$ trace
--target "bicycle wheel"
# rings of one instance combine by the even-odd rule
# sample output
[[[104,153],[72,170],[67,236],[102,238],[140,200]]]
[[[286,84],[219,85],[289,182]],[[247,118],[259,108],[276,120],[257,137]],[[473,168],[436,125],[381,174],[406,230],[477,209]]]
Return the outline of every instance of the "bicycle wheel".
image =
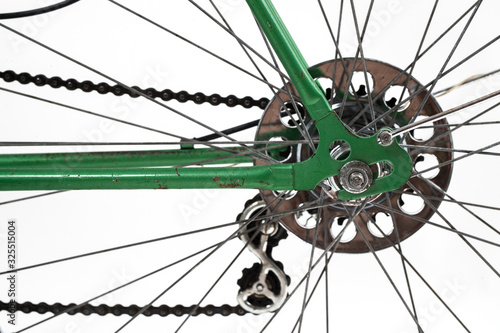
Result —
[[[500,182],[494,172],[499,152],[496,131],[500,79],[495,62],[499,49],[498,4],[491,1],[273,1],[338,118],[360,136],[371,136],[384,126],[396,131],[415,122],[457,108],[452,116],[430,122],[401,135],[399,144],[413,159],[412,177],[399,189],[355,200],[339,200],[338,191],[350,187],[354,194],[368,177],[383,177],[396,166],[381,162],[348,177],[332,176],[309,191],[275,191],[262,189],[100,190],[1,191],[0,209],[2,243],[8,244],[15,228],[15,274],[9,267],[8,247],[0,262],[2,278],[0,329],[4,331],[50,332],[183,331],[290,332],[331,331],[356,332],[495,332],[500,325],[496,310],[500,307],[498,197],[493,190]],[[313,156],[319,135],[309,115],[270,49],[244,1],[219,0],[207,2],[151,1],[140,5],[131,1],[81,1],[63,9],[35,16],[1,21],[1,95],[4,120],[0,123],[1,154],[68,152],[93,153],[124,150],[145,151],[158,149],[215,147],[229,153],[227,167],[233,166],[232,157],[251,156],[252,162],[235,161],[240,166],[286,164],[304,161]],[[344,141],[331,145],[331,157],[342,162],[350,152]],[[48,166],[56,170],[70,170],[87,161],[65,160]],[[202,166],[209,168],[213,161],[180,163],[178,169]],[[139,97],[133,86],[152,98]],[[4,7],[2,13],[25,9]],[[276,142],[286,148],[273,152]],[[239,187],[238,180],[223,187]]]

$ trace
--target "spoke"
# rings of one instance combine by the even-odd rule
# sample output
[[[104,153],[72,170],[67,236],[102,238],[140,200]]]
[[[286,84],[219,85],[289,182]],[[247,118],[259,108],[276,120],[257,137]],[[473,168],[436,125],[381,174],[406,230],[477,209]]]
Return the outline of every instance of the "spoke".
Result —
[[[484,78],[495,74],[500,73],[500,69],[497,69],[484,74],[475,75],[467,79],[466,79],[459,83],[455,85],[444,88],[435,92],[434,95],[436,97],[440,97],[456,89],[457,88],[468,84]]]
[[[474,122],[466,124],[460,124],[462,123],[454,124],[437,124],[425,126],[421,126],[420,128],[445,128],[461,126],[470,126],[489,125],[495,125],[500,124],[500,121],[486,121],[484,122]]]
[[[337,30],[337,43],[341,42],[340,41],[340,36],[342,20],[342,17],[344,5],[344,0],[341,0],[340,3],[339,14]],[[336,44],[335,62],[333,70],[333,74],[332,77],[334,78],[336,77],[337,63],[337,58],[342,56],[341,55],[340,50]],[[333,80],[332,81],[332,94],[333,94],[335,86],[335,84]],[[358,99],[357,95],[355,99]]]
[[[426,145],[429,145],[439,140],[443,137],[448,135],[459,129],[463,126],[465,126],[469,124],[474,120],[484,115],[500,106],[500,102],[499,102],[490,107],[476,115],[463,122],[463,123],[453,128],[448,130],[434,138],[426,142]],[[409,154],[414,155],[418,153],[421,152],[421,150],[417,149]]]
[[[314,235],[311,252],[308,269],[308,271],[306,274],[306,282],[305,291],[301,313],[298,319],[299,323],[299,333],[301,332],[301,328],[305,310],[306,306],[307,295],[308,287],[312,270],[320,261],[320,257],[313,266],[313,256],[317,238],[319,231],[318,225],[320,220],[318,218],[317,222]],[[344,231],[349,223],[353,221],[359,215],[362,210],[366,205],[369,199],[365,199],[352,213],[346,209],[348,216],[348,221],[342,231],[337,237],[336,241],[340,242]],[[311,295],[312,298],[312,292]]]
[[[475,105],[486,101],[492,98],[496,97],[500,95],[500,90],[497,91],[468,102],[456,107],[450,109],[446,111],[439,113],[416,122],[410,122],[409,124],[396,129],[390,134],[393,136],[401,135],[416,129],[425,124],[443,119],[451,115]]]
[[[117,145],[115,146],[124,145],[161,145],[179,145],[179,142],[77,142],[75,141],[71,142],[67,141],[63,142],[61,141],[57,142],[53,141],[22,141],[24,142],[16,141],[11,141],[5,142],[0,142],[0,147],[26,147],[49,146],[110,146]]]
[[[500,141],[498,141],[494,143],[484,147],[470,152],[457,158],[446,161],[439,164],[435,166],[428,168],[424,170],[412,173],[412,177],[414,177],[422,174],[429,171],[451,164],[468,157],[475,155],[484,151],[500,145]]]
[[[413,293],[411,286],[405,261],[401,258],[402,265],[409,294],[413,312],[413,313],[418,323],[418,316],[415,304]],[[400,238],[398,227],[393,213],[391,211],[390,215],[394,230],[396,236],[397,248],[402,255],[403,251]],[[386,201],[391,209],[392,208],[392,204],[390,200],[390,196],[387,191],[385,194]],[[376,223],[374,219],[365,211],[364,211],[368,218],[376,225],[377,229],[379,229],[379,227]],[[384,237],[388,237],[380,229],[379,231]],[[423,331],[417,326],[419,333],[423,333]]]
[[[250,243],[255,237],[258,233],[256,232],[251,238],[242,248],[223,271],[200,300],[194,307],[193,309],[183,321],[177,328],[175,331],[175,333],[179,332],[180,330],[185,324],[192,316],[197,310],[205,299],[220,281],[222,278],[232,266],[241,255],[247,248]],[[262,227],[261,225],[259,229]]]
[[[241,39],[233,32],[222,24],[211,15],[204,9],[195,2],[192,0],[188,0],[188,1],[218,25],[224,30],[227,32],[238,41],[238,42],[257,56],[273,69],[279,74],[286,78],[289,81],[291,81],[289,77],[284,73],[279,70],[279,68],[276,68],[271,62],[256,51],[249,45]],[[274,87],[275,88],[281,91],[281,89]]]
[[[25,197],[20,198],[2,202],[0,202],[0,205],[5,205],[23,201],[28,200],[34,199],[51,195],[67,192],[68,191],[62,190],[58,190],[60,191],[54,191],[46,193],[36,195]]]
[[[325,265],[314,285],[312,290],[308,298],[307,299],[305,306],[307,307],[313,296],[320,282],[324,275],[325,282],[328,279],[327,274],[328,269],[327,266],[331,257],[333,254],[333,252],[331,256],[330,254],[330,257],[326,256],[324,257],[325,259]],[[301,320],[302,317],[299,317],[296,321],[294,326],[291,332],[294,332],[296,328]],[[328,333],[329,329],[328,320],[328,310],[326,316],[327,318],[326,332]],[[328,290],[325,291],[328,292]],[[328,305],[327,308],[328,309]]]
[[[422,195],[420,191],[412,184],[408,180],[407,184],[411,189],[421,197],[424,201],[433,211],[436,214],[453,230],[457,230],[451,222],[442,214],[440,212],[424,195]],[[463,235],[458,235],[484,263],[500,278],[500,274],[491,264]]]
[[[401,104],[405,91],[408,87],[409,82],[418,61],[421,50],[426,37],[433,18],[438,4],[439,0],[436,0],[433,7],[425,28],[412,64],[409,71],[408,76],[403,86],[403,89],[397,103],[395,104]],[[389,127],[393,127],[396,120],[397,112],[397,108],[393,114]]]
[[[100,71],[81,62],[38,41],[20,32],[1,23],[0,26],[13,33],[58,55],[72,62],[97,74],[117,84],[122,86],[156,104],[177,115],[211,131],[212,132],[220,135],[231,141],[237,141],[227,135],[181,112],[169,106],[150,97],[146,94],[123,83],[107,75]],[[267,160],[273,163],[276,161],[268,156],[259,152],[255,152],[266,160]],[[245,145],[240,145],[246,149],[252,150],[253,149]],[[175,135],[175,137],[183,139],[181,136]],[[114,0],[108,0],[112,2]]]
[[[371,89],[368,78],[368,74],[362,43],[362,39],[360,34],[356,12],[353,0],[350,0],[354,23],[356,32],[356,36],[358,43],[358,49],[360,56],[363,68],[363,72],[365,81],[368,100],[368,105],[372,120],[373,121],[376,119],[373,102],[371,91]],[[371,0],[369,10],[367,16],[366,21],[368,21],[373,7],[374,0]],[[378,124],[374,123],[374,127],[375,133],[377,130],[377,125]]]
[[[326,329],[326,333],[329,333],[329,326],[330,328],[329,319],[329,307],[330,309],[329,302],[329,275],[328,277],[329,270],[328,266],[329,260],[327,256],[325,256],[324,259],[325,262],[323,271],[325,276],[325,309]],[[323,245],[326,249],[328,245],[327,240],[329,236],[329,232],[328,223],[324,223],[324,243]],[[320,281],[321,277],[321,275],[318,279],[318,283]]]
[[[295,293],[301,285],[306,279],[307,275],[305,275],[294,289],[289,295],[287,299],[284,303],[282,307],[276,311],[266,325],[260,332],[261,333],[267,328],[269,324],[283,307],[286,303]],[[323,254],[322,257],[324,257],[326,262],[329,263],[332,258],[335,251],[334,249],[330,254],[330,256],[328,256],[326,250]],[[325,274],[326,270],[326,266],[325,266],[320,274],[316,284],[313,289],[313,293],[316,288],[323,275]],[[296,322],[292,330],[292,332],[294,332],[300,320],[300,316],[296,321]],[[307,305],[312,297],[312,293],[308,300],[306,305]],[[319,259],[318,261],[315,263],[319,263]]]
[[[339,113],[339,118],[342,118],[343,113],[347,101],[348,91],[348,87],[352,85],[352,80],[354,72],[355,67],[358,60],[358,57],[360,53],[361,44],[364,38],[373,6],[374,0],[371,0],[369,8],[366,16],[362,33],[360,38],[358,41],[358,47],[356,52],[351,70],[349,73],[348,79],[346,85],[346,93],[344,94],[341,106]],[[355,118],[357,119],[362,116],[364,116],[366,109],[370,107],[368,106],[365,108],[360,107],[361,110]],[[358,104],[360,104],[359,97],[353,88],[353,92]],[[338,50],[338,45],[337,48]]]
[[[468,150],[452,148],[439,147],[435,146],[430,146],[412,145],[402,144],[399,146],[406,148],[417,148],[423,150],[443,151],[447,152],[464,153],[471,153],[475,151],[471,150]],[[478,152],[477,155],[499,156],[500,156],[500,153],[492,152]]]
[[[452,200],[434,196],[426,195],[427,198],[431,200],[441,200],[443,201],[457,204],[462,205],[474,206],[475,207],[500,211],[500,207],[489,206],[470,202]],[[392,192],[400,194],[406,194],[414,196],[418,196],[417,194],[409,192],[404,192],[400,190],[395,190]],[[437,187],[435,188],[439,189],[441,188]],[[431,182],[431,184],[435,184]],[[419,178],[421,178],[420,175]]]
[[[452,197],[445,191],[442,189],[436,184],[424,178],[419,176],[419,178],[423,179],[425,182],[432,186],[444,195],[448,197],[450,199],[446,200],[446,201],[454,203],[458,205],[469,213],[476,218],[486,226],[493,231],[499,235],[500,235],[500,231],[495,228],[489,223],[487,222],[469,209],[464,206],[467,205],[471,205],[468,203],[461,202],[456,200]],[[434,197],[426,196],[428,199],[432,199]],[[497,210],[500,210],[500,208],[497,208]],[[411,193],[417,195],[419,194]],[[444,198],[441,200],[445,200]]]
[[[205,146],[206,142],[195,139],[179,142],[180,141],[170,142],[67,142],[30,142],[26,141],[20,142],[0,142],[0,146],[8,147],[45,146],[87,146],[102,145],[106,146],[121,145],[162,145],[201,144]],[[269,143],[269,141],[212,141],[209,143],[213,146],[224,145],[234,145],[235,143],[259,145]],[[279,145],[286,146],[309,143],[307,140],[290,140],[288,141],[280,142]],[[314,143],[318,143],[320,140],[313,140]]]
[[[308,268],[307,276],[302,305],[301,313],[299,317],[298,333],[301,333],[303,320],[306,307],[308,302],[307,301],[308,290],[310,281],[311,273],[311,267],[313,263],[315,249],[319,232],[320,215],[322,214],[322,210],[318,209],[316,217],[316,223],[315,230],[311,247]],[[320,202],[323,202],[324,191],[321,191]],[[311,296],[312,298],[315,289],[312,290]],[[296,327],[292,331],[293,333]]]
[[[359,226],[358,222],[354,221],[353,221],[358,233],[360,233],[365,243],[381,268],[392,286],[403,303],[408,312],[416,324],[420,331],[422,329],[417,319],[414,315],[406,302],[403,297],[398,288],[395,284],[384,265],[383,264],[376,253],[371,244],[366,237],[364,233],[360,227]]]
[[[400,256],[403,262],[410,267],[413,271],[422,281],[426,286],[435,296],[446,308],[454,317],[461,325],[466,331],[470,333],[470,331],[460,319],[443,299],[439,295],[423,276],[419,272],[413,265],[404,255],[400,248],[397,247],[394,243],[382,230],[378,225],[370,216],[370,215],[365,212],[367,216],[376,227],[379,231],[384,237],[384,239],[388,241],[395,250]],[[419,332],[424,332],[420,329],[419,327]],[[415,314],[416,317],[416,311]]]
[[[223,243],[227,241],[227,239],[223,241],[203,249],[176,261],[176,262],[169,264],[158,269],[150,272],[135,279],[119,286],[78,304],[70,307],[42,320],[35,323],[16,332],[18,333],[26,331],[32,328],[66,313],[73,311],[86,305],[93,301],[110,294],[116,291],[133,284],[146,278],[185,261],[218,246]],[[233,237],[236,238],[237,236]]]
[[[338,44],[340,41],[340,35],[342,19],[343,8],[344,4],[344,0],[340,0],[340,5],[338,21],[337,32],[337,37],[335,38],[333,31],[325,11],[321,0],[317,0],[319,5],[322,13],[323,19],[324,19],[328,29],[333,41],[335,49],[335,54],[333,70],[332,77],[332,84],[331,88],[332,92],[332,97],[335,90],[335,81],[337,65],[337,61],[340,57],[345,72],[347,72],[347,68],[338,48]],[[328,330],[328,324],[327,326],[327,332]],[[333,104],[333,97],[332,102]]]
[[[372,201],[372,205],[388,212],[393,212],[393,213],[407,217],[416,221],[431,225],[446,231],[457,234],[465,236],[469,238],[477,240],[487,244],[492,245],[496,247],[500,247],[500,244],[471,234],[449,228],[428,220],[409,214],[403,212],[399,210],[392,208],[373,202]]]

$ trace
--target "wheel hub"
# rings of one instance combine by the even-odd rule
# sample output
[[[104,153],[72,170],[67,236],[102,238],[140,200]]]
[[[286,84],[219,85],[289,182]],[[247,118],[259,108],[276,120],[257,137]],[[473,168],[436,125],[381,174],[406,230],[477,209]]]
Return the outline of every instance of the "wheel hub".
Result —
[[[342,237],[336,251],[355,253],[370,251],[360,232],[364,234],[375,250],[386,248],[398,239],[403,240],[411,236],[423,226],[422,220],[428,220],[442,201],[443,195],[434,186],[447,190],[451,178],[452,164],[439,165],[452,159],[452,140],[449,134],[446,120],[439,120],[433,124],[438,124],[426,138],[418,131],[411,133],[399,144],[415,146],[431,145],[424,150],[413,148],[406,149],[411,156],[415,172],[422,168],[418,166],[435,159],[437,173],[431,176],[425,174],[412,178],[397,190],[353,200],[339,200],[337,194],[342,189],[350,193],[364,193],[376,179],[389,174],[398,166],[383,161],[370,166],[360,161],[350,161],[341,168],[338,175],[324,180],[315,190],[299,191],[292,196],[288,196],[278,207],[276,203],[270,205],[275,212],[284,213],[291,210],[301,212],[288,214],[281,219],[281,223],[289,230],[302,239],[311,243],[314,236],[313,228],[317,226],[328,232],[318,232],[316,247],[326,248],[334,239],[349,217],[346,206],[357,206],[364,202],[364,211],[353,219],[362,231],[354,230],[350,236]],[[391,130],[406,125],[417,113],[427,92],[416,79],[394,66],[376,60],[366,60],[366,68],[373,83],[352,87],[347,85],[352,69],[360,74],[364,68],[359,60],[353,67],[354,59],[344,59],[344,65],[339,61],[328,61],[312,67],[309,72],[317,73],[316,78],[328,81],[326,95],[333,109],[344,124],[359,135],[370,136],[378,132],[377,142],[384,147],[392,144]],[[290,99],[285,93],[279,93],[270,103],[263,116],[255,140],[269,140],[274,137],[279,137],[283,140],[304,140],[303,132],[296,128],[300,118],[295,114],[283,112],[283,105],[291,104]],[[315,154],[309,144],[296,144],[287,150],[287,158],[280,163],[292,163],[304,161]],[[341,161],[349,156],[350,148],[346,142],[333,142],[330,153],[332,158]],[[442,112],[436,100],[431,96],[420,109],[419,117],[427,117]],[[314,140],[319,137],[313,122],[304,111],[304,126]],[[266,203],[271,203],[280,192],[261,190],[261,195]],[[410,95],[418,90],[422,90],[405,103],[386,114],[402,96]],[[414,202],[418,192],[436,198],[429,202]],[[382,235],[375,227],[388,218],[393,220]],[[328,207],[314,208],[321,199]],[[369,110],[369,97],[373,97],[373,109]],[[264,161],[256,161],[255,165],[265,165]],[[323,199],[322,192],[327,193],[327,199]],[[380,119],[373,123],[373,116]],[[347,94],[345,104],[343,98]]]

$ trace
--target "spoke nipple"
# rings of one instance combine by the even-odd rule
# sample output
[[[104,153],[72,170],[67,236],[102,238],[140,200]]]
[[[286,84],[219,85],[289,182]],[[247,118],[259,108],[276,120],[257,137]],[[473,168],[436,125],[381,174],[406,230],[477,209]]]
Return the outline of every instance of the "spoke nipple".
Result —
[[[392,144],[393,140],[393,138],[390,130],[385,128],[380,130],[377,136],[377,142],[382,146],[388,146]]]

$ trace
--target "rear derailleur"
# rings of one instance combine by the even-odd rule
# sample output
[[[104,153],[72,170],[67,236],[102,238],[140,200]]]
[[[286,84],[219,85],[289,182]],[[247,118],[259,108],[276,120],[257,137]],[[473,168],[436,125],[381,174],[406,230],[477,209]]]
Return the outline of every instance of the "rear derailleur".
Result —
[[[237,299],[241,307],[250,312],[255,314],[259,314],[271,312],[278,310],[285,301],[287,294],[287,287],[290,283],[290,279],[284,272],[283,263],[276,261],[272,258],[272,249],[277,246],[280,240],[286,238],[288,235],[285,229],[281,226],[277,220],[263,219],[258,217],[267,213],[266,205],[258,196],[246,203],[244,211],[238,216],[238,220],[242,221],[239,237],[253,254],[260,260],[250,268],[245,268],[241,277],[237,282],[240,288]]]

